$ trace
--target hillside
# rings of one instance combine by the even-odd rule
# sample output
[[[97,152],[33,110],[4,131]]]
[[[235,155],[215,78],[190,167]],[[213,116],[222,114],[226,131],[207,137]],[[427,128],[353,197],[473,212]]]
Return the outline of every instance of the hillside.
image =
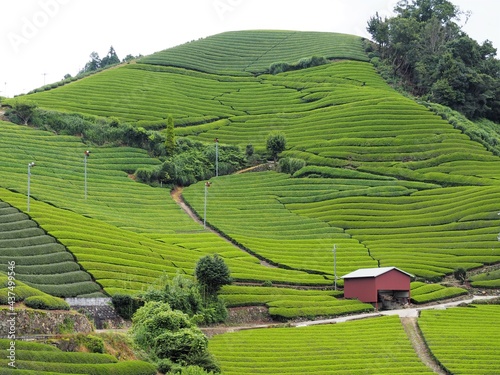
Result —
[[[263,148],[268,131],[281,130],[286,134],[288,147],[282,156],[303,159],[308,164],[292,176],[273,172],[223,177],[213,180],[208,207],[208,223],[260,258],[287,269],[263,269],[256,259],[210,235],[195,232],[201,229],[180,211],[165,191],[145,187],[126,177],[138,167],[159,163],[138,150],[123,148],[95,148],[89,163],[89,201],[82,200],[82,164],[79,158],[85,146],[72,137],[50,137],[52,144],[39,147],[40,135],[4,125],[1,130],[12,143],[3,151],[7,170],[14,177],[2,181],[2,187],[23,192],[23,166],[14,166],[9,151],[25,147],[25,163],[37,160],[37,174],[43,175],[43,182],[33,186],[34,198],[105,224],[154,240],[146,249],[167,246],[170,252],[163,266],[191,273],[198,254],[227,251],[227,259],[255,263],[257,272],[245,266],[232,265],[241,280],[319,284],[332,281],[332,244],[338,245],[338,270],[341,275],[359,267],[395,265],[424,278],[436,278],[452,272],[456,267],[473,268],[500,261],[496,236],[499,223],[495,201],[499,192],[499,159],[426,108],[398,94],[379,77],[363,53],[361,39],[340,34],[258,31],[226,33],[186,44],[46,92],[27,96],[43,108],[101,116],[114,116],[139,125],[160,123],[171,113],[177,122],[176,134],[210,142],[216,137],[223,143]],[[112,292],[123,289],[140,290],[158,274],[143,270],[138,258],[124,274],[111,276],[111,269],[99,270],[104,252],[85,248],[78,261]],[[330,63],[271,75],[265,73],[273,62],[295,63],[313,56],[327,57]],[[203,183],[184,190],[185,199],[199,213],[203,213]],[[75,228],[51,231],[78,256],[83,247],[73,240]],[[195,253],[177,260],[179,246]],[[98,249],[110,240],[109,236],[95,242]],[[66,160],[63,166],[55,160]]]
[[[474,270],[473,285],[491,288],[499,287],[500,158],[424,106],[394,91],[377,73],[364,52],[361,38],[333,33],[307,33],[288,31],[246,31],[220,34],[157,53],[130,64],[104,71],[55,89],[26,96],[44,109],[79,114],[88,117],[116,117],[114,127],[135,126],[149,136],[146,129],[161,129],[168,115],[174,116],[176,136],[211,144],[216,137],[222,145],[251,146],[262,155],[268,134],[275,129],[286,134],[287,148],[279,157],[301,159],[304,166],[291,174],[271,170],[213,177],[207,191],[204,181],[177,190],[186,204],[202,219],[206,207],[207,231],[173,200],[169,188],[138,183],[133,173],[139,168],[156,168],[161,162],[143,149],[113,145],[98,146],[85,143],[85,137],[62,135],[0,120],[0,245],[0,257],[5,265],[15,255],[19,281],[56,295],[139,294],[164,276],[186,275],[193,278],[195,264],[203,255],[217,253],[225,259],[236,285],[225,286],[221,293],[229,307],[265,306],[272,317],[282,321],[374,311],[372,305],[342,298],[342,290],[332,290],[333,279],[362,267],[397,266],[420,279],[411,284],[412,302],[418,304],[468,294],[467,289],[434,284],[458,268]],[[210,347],[225,373],[281,373],[328,374],[363,373],[431,373],[417,356],[398,318],[383,318],[317,327],[256,330],[229,333],[211,338]],[[449,373],[476,368],[486,371],[495,367],[489,346],[497,346],[496,305],[425,314],[417,320],[432,355]],[[492,330],[486,341],[466,329],[452,333],[462,316],[480,332]],[[30,210],[27,205],[26,167],[31,161]],[[94,366],[122,369],[135,363],[117,363],[111,357],[110,364]],[[459,343],[473,342],[475,353],[462,352]],[[25,369],[36,369],[36,359],[23,357]],[[52,364],[47,371],[71,372],[67,366]],[[276,63],[285,69],[272,75],[268,68]],[[313,56],[325,58],[320,65],[311,64]],[[471,361],[455,362],[455,356],[466,356]],[[84,165],[84,151],[92,151]],[[59,362],[62,354],[47,361]]]

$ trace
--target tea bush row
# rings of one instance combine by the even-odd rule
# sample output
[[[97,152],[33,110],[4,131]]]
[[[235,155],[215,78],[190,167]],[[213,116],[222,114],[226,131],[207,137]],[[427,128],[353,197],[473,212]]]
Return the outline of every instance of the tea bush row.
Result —
[[[224,374],[251,374],[262,373],[285,374],[299,373],[304,374],[363,374],[368,367],[372,373],[401,374],[402,370],[415,374],[423,373],[428,374],[432,373],[419,359],[411,346],[397,317],[384,317],[338,324],[307,327],[243,331],[215,336],[210,340],[209,348],[219,362]],[[376,336],[379,340],[372,340]],[[259,343],[266,342],[266,346]],[[243,356],[246,360],[240,361]]]
[[[500,365],[500,361],[496,349],[499,345],[499,331],[497,322],[500,316],[500,309],[498,305],[473,305],[469,307],[460,307],[441,311],[433,310],[422,311],[418,323],[427,344],[432,354],[445,369],[451,373],[458,374],[482,374],[495,373]]]

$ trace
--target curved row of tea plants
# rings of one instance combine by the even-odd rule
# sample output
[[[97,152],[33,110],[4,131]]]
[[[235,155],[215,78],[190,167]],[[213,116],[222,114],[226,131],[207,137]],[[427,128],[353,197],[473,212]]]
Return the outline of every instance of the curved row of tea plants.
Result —
[[[274,374],[364,374],[368,373],[387,374],[429,374],[433,373],[420,360],[411,345],[397,317],[383,317],[332,325],[327,325],[297,328],[280,328],[243,331],[214,336],[209,343],[209,348],[219,362],[223,373],[227,375]]]
[[[500,288],[500,270],[494,270],[483,273],[475,275],[469,278],[472,286],[482,288]]]
[[[413,302],[418,304],[431,302],[443,299],[446,299],[463,295],[468,294],[468,291],[465,289],[457,287],[446,287],[442,285],[438,284],[428,284],[421,282],[411,282],[411,299]]]
[[[26,192],[26,165],[33,160],[38,164],[31,171],[31,209],[29,214],[51,235],[56,238],[74,254],[81,265],[111,294],[124,291],[135,293],[145,289],[165,272],[173,276],[177,271],[192,274],[197,260],[205,254],[219,252],[225,257],[235,279],[306,284],[320,284],[326,282],[323,277],[302,272],[268,268],[260,265],[257,259],[239,250],[210,233],[203,233],[202,227],[194,222],[172,201],[167,189],[154,188],[135,182],[129,178],[126,169],[128,165],[146,165],[154,163],[142,150],[127,148],[93,148],[87,163],[87,200],[84,195],[84,168],[83,157],[84,145],[76,137],[58,136],[46,132],[1,122],[2,146],[0,150],[0,158],[4,163],[2,169],[5,179],[0,180],[0,185],[15,191]],[[26,208],[26,196],[2,191],[2,199],[21,209]],[[42,200],[51,204],[46,206]]]
[[[18,280],[49,294],[66,297],[96,293],[100,291],[100,286],[93,282],[90,275],[82,270],[73,257],[54,237],[50,236],[25,214],[8,204],[0,200],[0,252],[1,272],[11,275],[14,294],[21,296],[25,288],[16,285]],[[25,298],[17,298],[16,302]]]
[[[40,309],[57,310],[69,310],[69,305],[62,299],[45,293],[18,280],[11,274],[10,279],[8,275],[0,273],[0,305],[6,305],[13,306],[14,303],[23,302],[29,307]]]
[[[28,342],[16,341],[14,358],[15,356],[14,366],[9,366],[10,359],[5,358],[7,354],[0,361],[0,374],[4,375],[17,374],[35,375],[52,374],[56,374],[60,375],[67,374],[119,375],[156,375],[156,369],[153,365],[142,361],[124,361],[120,362],[113,356],[106,354],[75,352],[64,352],[51,345],[32,342]],[[4,353],[9,353],[11,342],[10,340],[0,339],[0,347]]]
[[[219,231],[229,235],[233,240],[274,264],[320,273],[332,283],[334,267],[332,250],[335,243],[337,250],[337,267],[338,277],[361,267],[372,267],[378,265],[370,257],[367,250],[358,241],[354,240],[340,228],[335,228],[321,221],[294,214],[285,208],[279,200],[279,194],[301,194],[300,186],[294,184],[299,180],[292,180],[287,175],[270,172],[262,172],[215,178],[208,191],[207,208],[207,221]],[[202,217],[204,204],[204,192],[202,182],[184,189],[184,195],[187,200]],[[332,181],[325,181],[324,189],[332,188]],[[310,193],[305,184],[304,194]]]
[[[201,40],[190,42],[143,58],[138,62],[148,64],[184,67],[190,69],[221,74],[242,75],[252,73],[261,73],[269,69],[271,64],[281,62],[291,64],[297,63],[300,59],[318,56],[329,58],[341,58],[368,61],[362,47],[361,38],[350,35],[333,33],[259,30],[253,31],[242,31],[221,33]]]
[[[497,353],[500,345],[500,329],[498,323],[500,316],[500,305],[473,305],[469,307],[444,310],[428,310],[422,311],[418,323],[427,344],[432,354],[447,371],[454,374],[496,374],[500,366],[500,358]]]
[[[320,316],[335,316],[350,313],[369,311],[373,311],[373,305],[361,303],[357,300],[340,300],[335,298],[342,295],[342,291],[324,290],[299,290],[295,289],[271,287],[241,286],[232,285],[222,287],[221,295],[228,307],[264,305],[269,308],[269,314],[274,318],[280,320],[287,320],[291,318],[304,317],[310,318]]]

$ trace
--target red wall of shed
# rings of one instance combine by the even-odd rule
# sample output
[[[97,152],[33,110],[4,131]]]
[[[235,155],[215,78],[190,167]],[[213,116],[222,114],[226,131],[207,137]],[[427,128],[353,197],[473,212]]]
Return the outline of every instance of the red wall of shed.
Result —
[[[356,298],[365,303],[375,303],[378,299],[378,290],[405,290],[410,291],[410,277],[407,275],[402,273],[397,270],[391,270],[377,277],[357,278],[352,278],[344,279],[344,298]]]
[[[410,290],[410,281],[411,281],[409,276],[400,272],[396,270],[391,270],[375,278],[376,286],[377,290]]]
[[[375,282],[375,278],[355,278],[351,279],[344,279],[344,298],[357,298],[362,302],[366,302],[368,303],[377,301],[377,291]]]

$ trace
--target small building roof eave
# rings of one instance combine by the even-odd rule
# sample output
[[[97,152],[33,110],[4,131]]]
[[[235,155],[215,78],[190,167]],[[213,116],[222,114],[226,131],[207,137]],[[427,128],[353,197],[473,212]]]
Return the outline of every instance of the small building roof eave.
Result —
[[[381,267],[379,268],[371,268],[359,269],[343,276],[341,278],[345,279],[358,278],[374,278],[386,273],[392,270],[396,270],[412,278],[415,276],[396,267]]]

